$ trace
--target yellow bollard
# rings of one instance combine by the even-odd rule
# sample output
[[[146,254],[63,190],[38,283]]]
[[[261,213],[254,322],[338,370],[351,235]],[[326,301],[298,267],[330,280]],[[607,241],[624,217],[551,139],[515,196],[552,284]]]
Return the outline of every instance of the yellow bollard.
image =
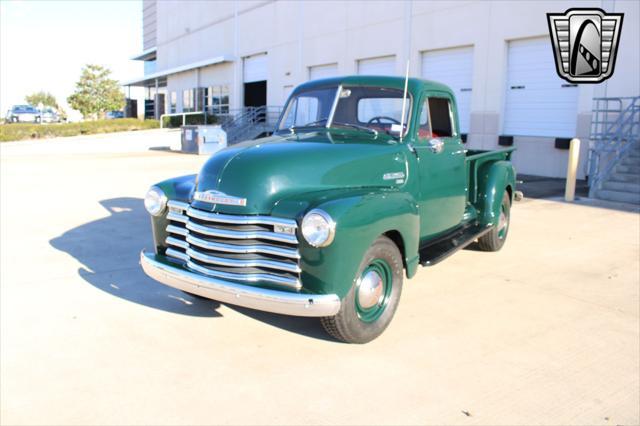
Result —
[[[565,191],[565,201],[574,201],[575,196],[576,176],[579,158],[580,144],[580,140],[576,138],[572,138],[570,142],[569,156],[568,158],[567,175]]]

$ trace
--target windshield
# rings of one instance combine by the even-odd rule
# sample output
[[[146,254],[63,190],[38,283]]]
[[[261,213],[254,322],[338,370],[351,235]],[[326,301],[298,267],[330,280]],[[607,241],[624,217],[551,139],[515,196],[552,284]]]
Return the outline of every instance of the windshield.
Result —
[[[393,130],[398,134],[400,129],[403,101],[403,91],[398,89],[358,86],[344,87],[335,87],[300,91],[290,98],[278,127],[279,130],[288,129],[293,130],[308,127],[354,128],[375,133],[380,131],[387,132]],[[411,108],[411,100],[408,96],[405,108],[404,130],[406,130]],[[338,90],[340,90],[334,112],[333,108]]]
[[[35,113],[37,112],[34,107],[29,106],[25,106],[19,105],[21,106],[15,106],[13,110],[17,113]]]
[[[300,92],[291,98],[287,105],[285,112],[277,129],[286,129],[304,127],[325,127],[327,121],[329,117],[335,98],[337,87],[319,89]]]

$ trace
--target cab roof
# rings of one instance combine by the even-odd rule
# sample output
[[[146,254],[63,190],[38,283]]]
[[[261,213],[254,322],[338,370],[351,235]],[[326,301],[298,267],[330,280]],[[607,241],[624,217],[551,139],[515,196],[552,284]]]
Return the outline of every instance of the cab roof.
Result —
[[[328,87],[341,85],[348,86],[369,86],[384,87],[404,90],[405,77],[396,76],[378,76],[356,75],[352,75],[314,80],[302,84],[297,87],[294,92],[316,88]],[[425,90],[434,90],[445,91],[451,93],[451,89],[446,85],[433,81],[416,78],[408,78],[408,92],[414,93],[418,93]]]

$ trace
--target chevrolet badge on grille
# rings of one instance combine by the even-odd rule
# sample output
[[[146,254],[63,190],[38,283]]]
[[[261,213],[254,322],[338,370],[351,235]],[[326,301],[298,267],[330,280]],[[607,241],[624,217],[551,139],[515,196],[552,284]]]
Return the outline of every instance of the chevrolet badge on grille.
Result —
[[[238,206],[246,206],[246,198],[241,198],[233,196],[228,195],[222,192],[214,190],[209,190],[202,192],[196,191],[194,194],[194,200],[215,204],[231,205]]]

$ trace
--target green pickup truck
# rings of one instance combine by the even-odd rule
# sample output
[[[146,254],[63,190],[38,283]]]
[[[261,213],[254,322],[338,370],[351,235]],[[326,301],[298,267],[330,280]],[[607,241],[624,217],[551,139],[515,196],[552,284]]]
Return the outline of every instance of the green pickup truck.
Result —
[[[414,78],[363,76],[350,76],[308,82],[297,87],[290,96],[272,136],[233,145],[211,156],[198,174],[170,179],[151,186],[144,203],[151,216],[155,250],[141,253],[141,268],[155,280],[193,295],[260,310],[289,315],[319,317],[327,333],[344,342],[365,343],[379,336],[391,322],[400,298],[404,277],[415,276],[418,265],[432,266],[471,243],[486,251],[499,251],[508,235],[511,204],[522,195],[515,188],[515,172],[510,160],[513,148],[494,151],[466,150],[458,127],[456,101],[452,91],[445,85]]]

